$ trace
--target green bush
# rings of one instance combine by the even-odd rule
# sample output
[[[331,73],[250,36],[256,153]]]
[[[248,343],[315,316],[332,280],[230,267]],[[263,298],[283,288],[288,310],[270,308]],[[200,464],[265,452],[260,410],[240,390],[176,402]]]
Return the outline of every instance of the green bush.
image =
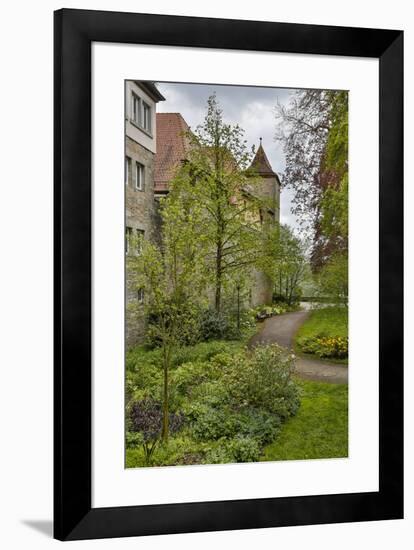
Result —
[[[208,309],[201,313],[200,322],[200,339],[203,341],[208,341],[216,339],[227,340],[236,340],[241,338],[243,330],[250,327],[251,325],[248,318],[242,314],[240,316],[240,327],[237,326],[237,318],[235,314],[230,312],[218,312],[214,309]]]
[[[280,431],[281,421],[279,416],[260,409],[246,408],[242,409],[234,408],[217,400],[216,402],[210,397],[211,401],[208,403],[195,402],[188,412],[188,418],[190,419],[193,433],[195,438],[200,441],[211,440],[218,440],[224,438],[230,439],[236,436],[243,436],[255,439],[258,443],[263,445],[275,439]]]
[[[247,437],[238,437],[228,442],[227,447],[227,451],[233,458],[235,462],[252,462],[257,461],[260,457],[260,448],[258,443],[255,439]]]
[[[227,448],[223,441],[221,445],[210,450],[205,454],[205,464],[223,464],[230,463],[234,461],[234,459],[232,455]]]
[[[232,414],[229,409],[224,407],[218,408],[204,406],[200,408],[193,424],[193,432],[195,439],[200,441],[207,440],[217,440],[223,438],[229,438],[234,436],[238,431],[238,420],[237,415]]]
[[[151,463],[152,466],[166,466],[179,465],[200,464],[205,462],[204,457],[205,454],[204,445],[194,441],[186,435],[180,434],[170,437],[167,443],[160,442],[152,458]],[[133,448],[127,448],[126,455],[126,468],[148,466],[144,452],[143,447],[135,447]]]
[[[261,409],[247,408],[238,413],[238,434],[254,439],[263,445],[275,440],[280,431],[281,423],[280,418],[276,415]]]
[[[271,413],[276,414],[280,419],[284,420],[290,416],[295,414],[300,404],[298,387],[292,379],[294,368],[294,356],[287,353],[285,349],[277,345],[257,346],[251,355],[239,354],[235,355],[233,365],[226,372],[223,381],[233,402],[266,410]]]
[[[128,448],[132,448],[137,447],[143,445],[144,441],[143,435],[139,432],[135,432],[127,431],[126,434],[126,445]]]

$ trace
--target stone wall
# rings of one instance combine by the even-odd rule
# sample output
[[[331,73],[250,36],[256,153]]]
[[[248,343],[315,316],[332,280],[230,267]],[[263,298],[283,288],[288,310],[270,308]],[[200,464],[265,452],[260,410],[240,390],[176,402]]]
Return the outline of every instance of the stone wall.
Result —
[[[154,154],[126,136],[126,154],[131,160],[130,172],[128,180],[129,184],[125,186],[125,224],[127,228],[131,228],[136,235],[138,231],[144,231],[144,238],[153,241],[157,241],[159,237],[159,229],[156,223],[157,212],[154,197]],[[130,347],[142,342],[144,337],[145,323],[143,312],[143,305],[139,304],[138,297],[138,291],[131,283],[131,279],[128,269],[128,263],[126,260],[126,346]],[[136,161],[144,166],[144,183],[142,191],[136,188],[135,175],[135,165]],[[131,249],[130,254],[136,253]]]

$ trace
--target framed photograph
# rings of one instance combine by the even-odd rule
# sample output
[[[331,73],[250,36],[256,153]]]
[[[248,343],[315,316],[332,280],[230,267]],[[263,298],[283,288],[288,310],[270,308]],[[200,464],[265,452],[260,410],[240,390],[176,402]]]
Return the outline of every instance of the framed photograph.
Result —
[[[65,540],[391,519],[403,518],[403,304],[403,32],[399,31],[64,9],[55,13],[55,447],[54,537]]]

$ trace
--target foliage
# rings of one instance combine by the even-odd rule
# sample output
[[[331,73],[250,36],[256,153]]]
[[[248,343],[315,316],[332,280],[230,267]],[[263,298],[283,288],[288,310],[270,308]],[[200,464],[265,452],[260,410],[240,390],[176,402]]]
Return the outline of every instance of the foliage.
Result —
[[[348,384],[336,384],[320,383],[303,380],[299,382],[302,391],[301,406],[296,416],[283,425],[279,437],[265,448],[262,460],[272,461],[281,460],[298,460],[343,457],[348,457]]]
[[[325,297],[330,297],[333,301],[348,305],[348,256],[344,253],[337,253],[331,257],[328,261],[322,268],[317,275],[319,293]]]
[[[225,372],[224,380],[230,399],[237,403],[242,403],[247,406],[258,407],[276,415],[283,420],[296,413],[300,403],[297,386],[291,377],[294,371],[294,356],[276,344],[263,346],[257,346],[249,356],[239,354],[234,357],[232,367]]]
[[[130,411],[131,425],[133,431],[137,432],[141,435],[146,464],[150,466],[153,453],[162,434],[164,413],[161,404],[149,398],[133,403]],[[170,432],[176,431],[183,425],[183,415],[169,413],[169,428]]]
[[[162,408],[158,399],[162,377],[162,349],[147,350],[141,345],[127,354],[129,388],[127,394],[128,404],[127,465],[218,463],[259,460],[262,447],[277,438],[283,422],[296,412],[299,402],[299,393],[291,377],[292,359],[280,348],[272,346],[263,350],[245,351],[241,342],[212,342],[182,347],[180,359],[177,354],[170,370],[170,416],[169,421],[171,436],[167,442],[159,441]],[[151,441],[156,441],[156,453],[149,448]],[[147,457],[143,444],[144,440],[148,447]]]
[[[303,337],[297,340],[302,352],[316,355],[321,358],[332,358],[343,359],[348,357],[348,339],[338,336],[333,337],[319,336],[313,337]]]
[[[206,341],[214,339],[224,339],[228,338],[231,339],[235,332],[235,327],[233,327],[229,318],[224,312],[218,312],[214,309],[205,309],[201,317],[200,328],[201,339]]]
[[[172,198],[161,203],[162,232],[163,240],[161,249],[148,241],[143,242],[141,254],[127,257],[128,269],[136,289],[143,289],[145,293],[145,312],[148,318],[153,320],[148,331],[151,343],[159,345],[162,351],[163,375],[162,401],[163,405],[163,421],[162,436],[165,441],[169,433],[169,374],[173,356],[179,346],[194,341],[198,326],[198,313],[203,304],[202,293],[206,283],[204,267],[202,263],[203,252],[200,240],[196,239],[197,229],[202,222],[202,208],[196,205],[180,204]]]
[[[240,279],[246,277],[262,252],[258,242],[262,234],[260,226],[260,211],[268,202],[259,197],[260,193],[256,192],[260,181],[252,171],[247,170],[254,152],[247,149],[244,131],[237,125],[233,126],[224,122],[223,114],[214,94],[208,98],[207,112],[203,123],[184,136],[190,145],[187,162],[182,165],[172,182],[168,200],[174,200],[180,204],[185,203],[193,207],[202,209],[203,215],[195,233],[203,249],[207,251],[203,264],[214,288],[216,312],[221,313],[224,290],[229,287],[241,287]]]
[[[304,353],[309,353],[321,357],[340,359],[345,361],[348,356],[348,311],[346,307],[337,306],[335,307],[328,307],[311,311],[309,317],[301,327],[296,336],[296,343],[298,350]]]
[[[281,300],[291,306],[297,300],[301,293],[300,286],[307,273],[308,262],[305,253],[306,247],[306,243],[296,236],[290,228],[286,225],[280,225],[268,233],[265,247],[266,253],[262,261],[263,268],[272,281],[274,288],[274,294]]]
[[[237,437],[229,442],[227,447],[228,451],[233,457],[235,462],[249,462],[256,461],[259,459],[261,452],[258,442],[255,439],[247,437]]]
[[[348,93],[343,91],[313,90],[301,90],[294,93],[288,106],[278,105],[276,109],[277,126],[276,138],[283,143],[286,160],[286,168],[282,178],[282,184],[294,190],[293,210],[303,225],[312,236],[313,244],[311,259],[313,269],[317,271],[323,266],[333,253],[347,251],[348,242]]]
[[[199,335],[200,340],[207,341],[219,339],[226,340],[236,340],[242,338],[251,329],[255,327],[254,317],[252,318],[250,310],[241,310],[234,313],[227,309],[223,311],[217,312],[214,308],[210,308],[203,311],[200,316]]]

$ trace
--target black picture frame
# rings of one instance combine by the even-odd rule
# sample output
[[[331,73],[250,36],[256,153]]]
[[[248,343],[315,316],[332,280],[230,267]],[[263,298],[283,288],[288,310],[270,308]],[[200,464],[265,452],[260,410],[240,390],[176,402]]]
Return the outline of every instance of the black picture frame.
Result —
[[[54,14],[54,188],[55,316],[54,437],[54,537],[63,540],[254,528],[403,518],[403,203],[403,32],[399,31],[158,15],[63,9]],[[244,50],[379,58],[380,185],[379,189],[380,227],[379,240],[380,262],[379,299],[380,308],[379,417],[379,492],[154,505],[105,508],[91,508],[91,250],[91,46],[93,41]]]

